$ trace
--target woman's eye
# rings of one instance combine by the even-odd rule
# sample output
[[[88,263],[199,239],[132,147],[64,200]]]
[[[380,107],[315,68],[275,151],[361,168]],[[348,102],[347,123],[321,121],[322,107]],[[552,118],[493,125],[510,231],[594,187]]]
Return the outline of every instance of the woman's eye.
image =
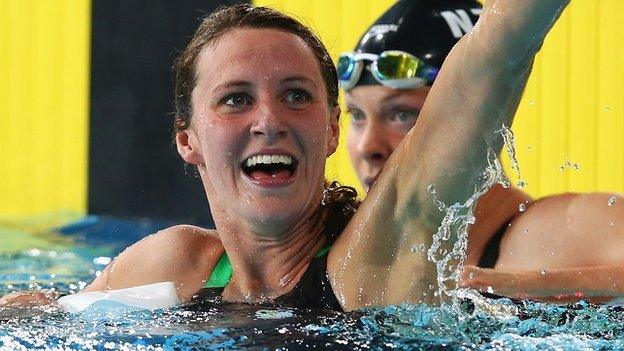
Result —
[[[308,102],[311,100],[311,95],[307,92],[303,90],[299,89],[296,89],[291,91],[287,94],[285,99],[288,104],[292,106],[299,106]]]
[[[350,107],[347,110],[348,114],[351,116],[351,120],[354,122],[359,121],[363,121],[365,118],[365,114],[360,110],[356,108]]]
[[[395,113],[392,119],[397,122],[404,123],[414,123],[419,115],[419,111],[409,110],[405,110],[403,111],[399,111]]]
[[[231,94],[222,99],[221,103],[227,106],[232,107],[238,107],[247,106],[252,104],[252,99],[246,94],[241,93],[237,93],[235,94]]]

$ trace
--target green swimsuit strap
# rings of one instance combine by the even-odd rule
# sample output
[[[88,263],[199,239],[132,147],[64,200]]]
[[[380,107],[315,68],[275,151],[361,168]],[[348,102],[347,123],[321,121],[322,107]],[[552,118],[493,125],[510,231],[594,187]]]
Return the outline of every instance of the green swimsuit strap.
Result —
[[[214,268],[211,274],[209,281],[205,284],[204,288],[221,288],[225,287],[230,280],[232,275],[232,267],[229,259],[225,251],[220,258],[217,264]]]
[[[220,258],[217,264],[213,270],[209,280],[205,285],[204,288],[224,288],[229,282],[231,278],[232,274],[232,267],[229,258],[225,252]],[[326,246],[321,249],[314,257],[320,257],[326,254],[330,250],[331,246]]]

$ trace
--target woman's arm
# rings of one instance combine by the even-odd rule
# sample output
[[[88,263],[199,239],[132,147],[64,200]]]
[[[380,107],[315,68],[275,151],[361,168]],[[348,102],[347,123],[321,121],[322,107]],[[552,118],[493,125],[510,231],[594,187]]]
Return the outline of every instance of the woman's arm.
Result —
[[[131,246],[115,258],[90,285],[85,288],[82,292],[113,290],[163,282],[174,282],[179,299],[187,301],[202,288],[222,254],[224,250],[216,234],[206,229],[185,225],[180,225],[168,228],[145,238]],[[56,295],[46,292],[24,291],[12,293],[0,298],[0,307],[30,307],[51,305],[56,306]]]
[[[56,299],[57,298],[56,293],[49,291],[21,291],[8,294],[0,298],[0,308],[27,308],[47,306],[57,306]]]
[[[474,30],[463,38],[450,53],[430,93],[416,125],[387,162],[380,178],[343,234],[336,243],[329,256],[328,265],[331,280],[338,297],[347,309],[370,305],[383,305],[407,301],[416,302],[435,302],[430,286],[436,285],[436,269],[420,248],[430,248],[433,234],[445,217],[434,201],[429,186],[435,185],[437,199],[448,206],[465,203],[473,194],[479,185],[479,175],[487,166],[489,152],[497,155],[502,145],[502,137],[499,131],[503,125],[509,126],[515,113],[535,56],[546,34],[569,0],[489,0]]]
[[[217,236],[210,231],[202,228],[186,225],[179,225],[165,229],[138,242],[128,248],[114,259],[90,285],[85,288],[83,292],[120,289],[163,282],[174,282],[179,299],[187,301],[201,289],[224,251]]]
[[[514,298],[530,299],[547,302],[560,303],[566,303],[585,300],[595,303],[609,302],[615,299],[624,297],[624,266],[608,266],[580,267],[550,270],[546,271],[526,271],[500,270],[480,268],[466,265],[460,285],[481,291]]]

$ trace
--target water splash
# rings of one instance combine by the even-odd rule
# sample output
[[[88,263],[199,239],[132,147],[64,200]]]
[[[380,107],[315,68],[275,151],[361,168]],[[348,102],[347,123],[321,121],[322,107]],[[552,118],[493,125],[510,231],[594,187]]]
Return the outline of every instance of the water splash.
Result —
[[[441,302],[450,297],[452,305],[459,306],[454,294],[448,287],[448,283],[455,287],[459,281],[463,270],[463,263],[466,257],[466,252],[468,241],[468,230],[470,225],[475,223],[473,212],[474,207],[478,199],[488,191],[494,184],[499,183],[504,185],[509,183],[503,172],[502,166],[494,151],[490,148],[487,153],[488,165],[479,178],[481,182],[471,197],[462,204],[456,203],[448,206],[437,198],[435,186],[430,186],[429,190],[433,197],[434,202],[440,211],[444,213],[444,217],[437,231],[433,236],[433,242],[427,253],[428,259],[436,265],[437,275],[437,290],[434,295],[440,298]],[[452,249],[448,249],[452,242]]]
[[[518,206],[518,211],[520,212],[524,212],[526,209],[526,204],[524,203],[520,203]]]
[[[516,156],[516,151],[515,137],[511,129],[504,124],[499,132],[502,134],[506,152],[510,158],[511,162],[511,166],[516,175],[518,180],[516,186],[521,189],[525,188],[528,184],[522,179],[520,171],[519,163]]]
[[[476,300],[477,293],[467,289],[455,289],[462,275],[468,242],[468,232],[470,225],[475,223],[476,219],[473,215],[473,211],[478,199],[497,183],[507,188],[510,182],[505,173],[496,152],[490,147],[487,152],[487,165],[479,177],[480,182],[471,197],[462,204],[457,203],[450,205],[445,204],[437,198],[436,187],[432,185],[427,188],[432,196],[435,204],[444,215],[442,222],[437,231],[433,236],[433,242],[427,253],[428,259],[436,265],[437,275],[437,289],[434,295],[442,302],[450,298],[451,307],[460,317],[462,314],[460,304],[460,299],[471,299],[475,305],[484,306],[490,304],[488,308],[484,307],[480,310],[489,311],[498,311],[497,313],[506,315],[513,312],[504,307],[496,307],[496,303],[482,298]],[[503,125],[501,129],[497,132],[502,136],[506,150],[512,162],[512,168],[516,173],[518,181],[517,186],[521,189],[527,185],[522,179],[515,151],[515,141],[513,133],[507,126]],[[519,209],[520,213],[526,210],[526,204],[520,204]]]

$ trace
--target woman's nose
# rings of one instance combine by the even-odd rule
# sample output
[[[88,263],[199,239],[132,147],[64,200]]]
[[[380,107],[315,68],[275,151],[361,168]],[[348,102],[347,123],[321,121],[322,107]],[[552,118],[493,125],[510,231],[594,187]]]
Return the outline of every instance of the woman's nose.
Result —
[[[261,104],[257,110],[250,131],[253,137],[265,137],[272,140],[283,136],[287,134],[287,126],[276,107],[275,107],[270,104]]]
[[[392,151],[390,146],[387,140],[387,136],[382,125],[380,123],[372,122],[373,123],[368,123],[360,138],[358,145],[358,150],[364,159],[369,162],[384,162],[388,158]]]

